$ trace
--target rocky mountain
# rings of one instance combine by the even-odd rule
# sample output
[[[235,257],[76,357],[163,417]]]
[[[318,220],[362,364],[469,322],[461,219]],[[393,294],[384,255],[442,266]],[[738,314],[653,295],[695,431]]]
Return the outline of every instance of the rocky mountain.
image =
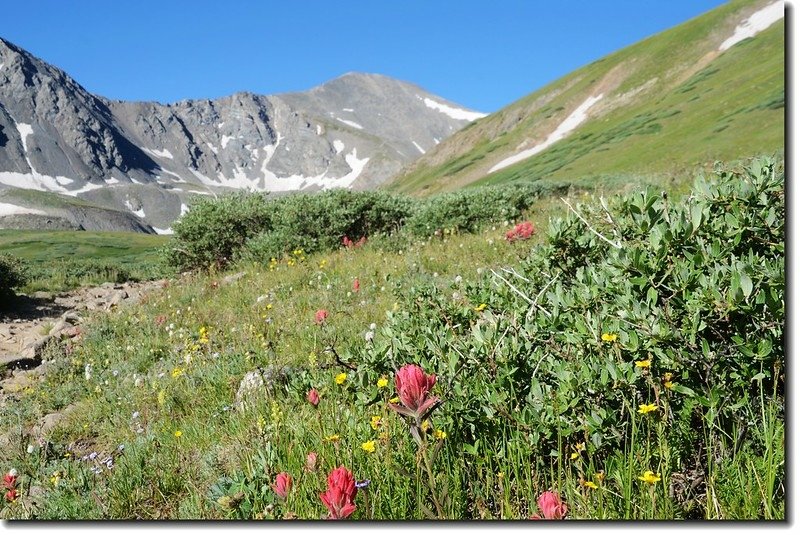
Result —
[[[459,131],[414,162],[385,185],[392,190],[425,195],[472,185],[536,179],[603,180],[610,177],[641,176],[667,180],[676,174],[690,175],[695,168],[721,160],[731,160],[784,150],[785,50],[784,2],[772,0],[733,0],[700,16],[588,64]]]
[[[484,116],[429,93],[416,85],[373,74],[350,73],[308,91],[269,96],[241,93],[214,100],[186,100],[171,104],[115,101],[91,94],[65,73],[7,41],[0,39],[0,188],[33,190],[52,193],[44,203],[27,195],[25,204],[0,203],[0,226],[70,227],[95,228],[98,221],[64,215],[77,205],[64,196],[104,209],[134,216],[133,220],[118,214],[114,216],[126,230],[140,226],[166,233],[173,221],[185,212],[193,197],[238,189],[278,192],[309,191],[338,187],[359,189],[376,187],[402,168],[475,119]],[[62,199],[60,213],[51,210]]]

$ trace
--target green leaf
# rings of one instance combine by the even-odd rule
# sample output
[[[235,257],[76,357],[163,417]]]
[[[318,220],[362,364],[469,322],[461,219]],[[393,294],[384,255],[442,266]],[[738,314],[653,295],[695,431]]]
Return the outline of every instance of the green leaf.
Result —
[[[696,397],[697,395],[694,390],[688,387],[678,384],[673,384],[672,391],[691,397]],[[701,398],[701,403],[703,402],[705,398]]]
[[[753,283],[750,277],[745,273],[740,273],[740,286],[745,298],[749,297],[752,292],[753,288]]]

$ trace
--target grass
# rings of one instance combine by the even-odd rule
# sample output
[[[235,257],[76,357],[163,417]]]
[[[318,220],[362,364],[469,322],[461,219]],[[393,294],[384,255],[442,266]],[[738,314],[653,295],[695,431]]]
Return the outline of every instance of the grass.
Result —
[[[620,174],[645,174],[663,181],[677,175],[690,175],[699,166],[708,166],[716,160],[730,160],[757,153],[783,151],[784,141],[784,22],[778,22],[755,37],[739,43],[691,75],[695,63],[702,66],[702,58],[711,48],[708,35],[728,16],[752,2],[732,2],[709,13],[594,62],[479,121],[441,145],[453,155],[435,163],[427,155],[404,175],[396,177],[386,186],[392,190],[426,195],[472,185],[492,184],[535,178],[570,180]],[[554,108],[572,109],[589,96],[595,84],[614,71],[624,79],[613,95],[624,94],[649,82],[653,85],[627,103],[581,125],[567,137],[537,155],[489,175],[488,170],[499,158],[490,154],[512,155],[522,143],[530,147],[532,139],[544,139],[565,117],[564,111],[553,116]]]
[[[24,391],[20,400],[0,407],[3,431],[11,431],[11,445],[0,450],[0,468],[16,467],[25,490],[36,487],[47,496],[36,510],[20,502],[0,508],[0,517],[52,519],[220,519],[321,518],[326,512],[319,499],[330,470],[342,464],[354,470],[355,478],[371,482],[357,493],[355,519],[524,519],[537,512],[537,496],[551,488],[562,496],[573,519],[783,518],[784,426],[776,392],[763,392],[747,426],[747,440],[739,442],[737,429],[727,442],[709,419],[705,471],[697,488],[689,467],[677,465],[668,438],[673,431],[660,413],[639,416],[631,403],[628,448],[606,457],[593,458],[583,444],[559,438],[562,452],[544,463],[531,455],[532,448],[512,424],[496,440],[461,444],[450,437],[427,436],[420,448],[411,437],[405,423],[387,406],[395,387],[360,383],[359,376],[343,365],[369,345],[368,331],[379,341],[384,325],[411,305],[404,298],[429,283],[461,295],[489,268],[517,264],[540,238],[519,247],[504,242],[505,226],[494,226],[475,234],[458,234],[430,240],[371,240],[362,248],[309,256],[299,252],[272,264],[239,264],[243,277],[229,284],[222,283],[222,273],[196,274],[146,298],[141,305],[94,317],[83,340],[65,354],[51,346],[50,367],[45,381]],[[242,377],[253,369],[295,368],[286,385],[260,391],[237,407],[236,395]],[[43,443],[17,438],[25,423],[68,406],[75,408]],[[566,207],[552,199],[542,199],[528,214],[536,228],[544,228],[551,217],[564,215]],[[295,482],[286,502],[277,497],[271,487],[278,473],[286,471]],[[97,251],[119,260],[122,252],[98,238]],[[452,435],[453,429],[433,412],[430,428]],[[303,393],[314,386],[322,399],[316,409],[307,402]],[[330,311],[324,325],[313,322],[318,308]],[[306,466],[309,451],[318,454],[316,468]],[[148,238],[138,244],[144,251],[157,243]],[[658,475],[651,483],[642,479],[648,470]]]
[[[8,253],[27,261],[32,281],[19,290],[28,293],[40,290],[49,291],[62,291],[84,285],[157,278],[168,273],[160,262],[158,251],[167,241],[168,237],[129,232],[42,231],[34,230],[0,230],[0,253]]]

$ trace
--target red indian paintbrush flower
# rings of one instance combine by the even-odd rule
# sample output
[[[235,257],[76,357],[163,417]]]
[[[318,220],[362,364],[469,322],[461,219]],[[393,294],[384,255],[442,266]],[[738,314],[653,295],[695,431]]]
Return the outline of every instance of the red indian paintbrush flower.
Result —
[[[320,399],[318,391],[315,389],[311,389],[307,394],[307,399],[310,404],[315,407],[319,404]]]
[[[355,293],[359,292],[360,288],[360,283],[358,278],[356,278],[353,283],[352,288],[353,292]]]
[[[3,486],[7,489],[11,489],[15,488],[16,484],[17,475],[12,473],[6,473],[3,478]]]
[[[329,314],[327,310],[323,309],[319,309],[315,314],[315,321],[317,324],[321,324],[325,322]]]
[[[5,495],[5,499],[10,502],[14,502],[19,497],[19,493],[16,489],[12,489],[8,491],[7,491]]]
[[[535,233],[535,229],[533,225],[530,221],[526,221],[516,225],[513,229],[506,232],[506,239],[510,242],[518,240],[525,240],[530,239],[531,235]]]
[[[287,472],[282,472],[277,475],[275,484],[272,487],[275,492],[280,498],[285,500],[289,492],[291,491],[293,483],[291,476]]]
[[[389,404],[390,408],[402,415],[413,417],[418,421],[422,420],[439,402],[439,398],[428,395],[436,382],[436,374],[426,374],[420,367],[413,364],[407,364],[394,374],[396,387],[402,405],[394,404]]]
[[[540,495],[537,503],[539,508],[543,515],[541,518],[538,514],[531,515],[531,519],[563,519],[567,512],[568,507],[561,500],[559,495],[552,491],[546,491]]]
[[[341,519],[346,518],[354,512],[356,508],[354,501],[357,490],[354,477],[351,472],[342,465],[332,471],[328,477],[328,487],[326,492],[320,494],[320,498],[328,510],[330,519]]]

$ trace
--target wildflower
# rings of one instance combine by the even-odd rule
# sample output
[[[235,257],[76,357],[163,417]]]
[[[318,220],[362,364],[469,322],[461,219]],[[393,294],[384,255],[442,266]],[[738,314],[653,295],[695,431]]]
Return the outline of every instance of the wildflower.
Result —
[[[310,472],[316,471],[317,459],[317,454],[314,452],[308,452],[306,459],[305,469]]]
[[[389,399],[389,403],[395,403],[395,404],[400,402],[400,398],[396,396]]]
[[[379,378],[376,384],[378,388],[386,388],[388,385],[388,380],[386,377],[383,377]]]
[[[647,414],[649,413],[657,410],[657,406],[654,404],[640,404],[637,412],[640,414]]]
[[[178,367],[177,367],[172,370],[171,374],[172,378],[177,378],[184,374],[184,370]]]
[[[352,286],[352,290],[355,294],[356,293],[360,291],[360,283],[358,278],[355,278]]]
[[[361,489],[366,488],[371,482],[371,480],[367,479],[359,481],[358,480],[355,484],[356,488]]]
[[[436,374],[427,375],[420,367],[413,364],[406,364],[395,374],[395,383],[402,405],[390,404],[390,408],[403,415],[415,418],[418,425],[440,402],[438,397],[429,397],[430,391],[436,383]]]
[[[275,492],[280,498],[285,500],[288,494],[291,490],[293,482],[291,477],[287,472],[282,472],[277,475],[275,484],[272,487]]]
[[[7,491],[5,495],[5,499],[9,502],[15,502],[19,496],[19,492],[15,489],[11,489]]]
[[[317,407],[319,403],[320,399],[319,394],[317,390],[312,388],[307,394],[307,399],[310,404],[314,407]]]
[[[352,514],[356,508],[354,501],[357,490],[353,474],[342,465],[332,471],[328,477],[328,487],[326,491],[320,494],[320,498],[328,510],[330,519],[341,519],[346,518]]]
[[[347,378],[347,374],[343,372],[341,373],[340,373],[335,377],[335,381],[337,385],[341,385],[345,382]]]
[[[638,479],[645,482],[650,484],[654,484],[661,480],[660,475],[649,470],[648,470],[643,473],[643,475],[638,477]]]
[[[365,452],[370,453],[374,453],[375,451],[375,440],[371,440],[366,442],[362,443],[361,447]]]
[[[645,359],[647,360],[637,361],[635,362],[635,366],[638,368],[649,368],[651,364],[651,360],[649,359]]]
[[[605,473],[602,471],[599,472],[594,474],[594,478],[601,483],[604,481],[605,477]]]
[[[595,490],[599,488],[598,485],[591,481],[582,481],[581,485],[588,488]]]
[[[423,432],[427,432],[431,425],[430,420],[427,419],[423,421],[420,427]]]
[[[332,435],[331,435],[324,437],[324,440],[328,442],[336,442],[340,440],[340,435],[338,434],[334,434]]]
[[[182,432],[181,430],[177,430],[174,432],[174,436],[177,438],[180,438],[182,436]]]
[[[547,491],[541,494],[537,502],[539,509],[542,513],[544,519],[563,519],[566,514],[568,509],[567,505],[562,502],[558,494],[552,491]],[[543,519],[537,514],[533,514],[530,519]]]
[[[329,314],[327,310],[323,309],[319,309],[315,314],[315,322],[319,325],[323,324],[326,320]]]
[[[374,331],[367,331],[364,336],[366,342],[371,342],[374,338],[375,334]]]
[[[671,381],[665,381],[664,383],[664,387],[670,390],[672,390],[674,386],[674,383]]]
[[[18,475],[16,469],[11,469],[8,473],[4,475],[3,480],[3,486],[7,489],[11,489],[15,488]]]
[[[61,478],[61,472],[59,471],[55,471],[50,478],[50,480],[51,484],[55,487],[57,487],[60,482]]]
[[[507,241],[512,242],[519,240],[527,240],[535,233],[535,229],[533,225],[529,220],[516,225],[513,229],[507,231],[505,236]]]
[[[476,312],[480,312],[487,308],[487,304],[486,303],[482,303],[476,307],[474,307],[474,309]]]
[[[434,430],[434,438],[438,440],[443,440],[447,438],[447,433],[444,431],[439,429],[435,429],[437,430]]]
[[[570,460],[573,460],[577,459],[580,455],[579,453],[575,452],[573,452],[570,456]]]
[[[617,340],[618,336],[617,334],[605,333],[601,334],[601,339],[606,342],[613,342]]]
[[[371,426],[373,430],[377,430],[382,424],[382,420],[380,416],[375,415],[371,417],[370,422],[370,426]]]

